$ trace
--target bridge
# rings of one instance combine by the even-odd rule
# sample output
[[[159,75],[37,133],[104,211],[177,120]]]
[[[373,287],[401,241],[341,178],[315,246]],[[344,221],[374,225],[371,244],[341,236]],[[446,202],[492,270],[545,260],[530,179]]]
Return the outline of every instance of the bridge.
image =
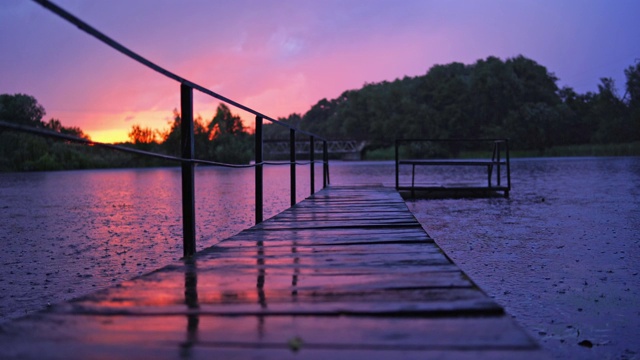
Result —
[[[327,141],[328,154],[341,155],[342,160],[361,160],[363,150],[368,143],[367,141],[347,140],[338,140],[334,141]],[[290,141],[270,140],[264,140],[263,149],[265,155],[269,156],[286,155],[290,154]],[[295,146],[295,150],[296,154],[310,154],[310,141],[296,141]],[[314,142],[314,153],[323,153],[323,144],[320,142]]]

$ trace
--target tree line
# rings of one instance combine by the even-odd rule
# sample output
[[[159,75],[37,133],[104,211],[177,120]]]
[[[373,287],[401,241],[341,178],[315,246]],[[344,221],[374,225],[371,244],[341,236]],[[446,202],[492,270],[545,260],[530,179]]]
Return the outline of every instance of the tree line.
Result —
[[[543,66],[523,56],[503,60],[492,56],[469,65],[456,62],[450,64],[433,66],[425,75],[367,84],[357,90],[349,90],[332,100],[322,99],[304,114],[293,114],[279,120],[331,139],[368,140],[370,149],[391,146],[396,138],[510,138],[513,149],[534,150],[542,154],[546,149],[562,145],[622,143],[640,141],[640,63],[626,68],[626,90],[621,97],[612,78],[602,78],[597,91],[579,94],[569,87],[558,88],[557,78]],[[286,133],[271,124],[264,133],[273,138],[286,138]]]
[[[292,126],[331,139],[367,140],[369,150],[390,147],[396,138],[511,138],[511,149],[532,150],[542,154],[549,148],[564,145],[629,143],[640,141],[640,63],[627,67],[625,91],[621,97],[612,78],[601,78],[597,91],[580,94],[569,87],[558,88],[558,79],[542,65],[522,55],[504,60],[491,56],[468,65],[456,62],[431,67],[425,75],[367,84],[356,90],[347,90],[335,99],[319,101],[303,114],[294,113],[278,120]],[[72,144],[26,134],[0,130],[0,171],[50,170],[113,167],[158,166],[171,165],[165,161],[126,154],[98,148]],[[196,158],[228,163],[249,163],[253,153],[253,136],[242,124],[240,117],[233,114],[226,105],[220,104],[213,118],[207,122],[198,115],[194,124]],[[89,138],[79,127],[64,127],[58,119],[43,121],[45,110],[32,96],[21,94],[2,94],[0,98],[0,121],[6,121],[86,138]],[[129,140],[125,145],[144,150],[179,156],[181,117],[175,109],[170,128],[164,131],[133,125],[129,133]],[[266,139],[285,140],[289,135],[288,128],[266,123],[263,131]]]
[[[30,171],[125,167],[168,166],[177,163],[117,151],[13,131],[0,129],[0,171]],[[199,116],[194,119],[195,156],[200,159],[229,163],[248,163],[253,153],[253,137],[243,125],[239,116],[233,114],[226,105],[220,104],[211,120],[207,123]],[[0,120],[26,126],[74,136],[86,139],[91,139],[79,127],[66,127],[57,119],[43,120],[46,112],[33,96],[22,94],[1,94],[0,99]],[[173,119],[168,130],[162,131],[138,125],[133,125],[128,135],[129,141],[118,145],[180,157],[180,133],[181,117],[178,111],[173,110]]]
[[[195,157],[199,159],[232,164],[247,164],[252,158],[254,147],[253,136],[243,125],[240,117],[233,114],[227,105],[221,103],[217,108],[216,113],[208,123],[199,115],[194,118],[194,147]],[[173,110],[173,119],[168,130],[162,131],[149,128],[144,128],[138,125],[133,125],[128,135],[131,145],[141,150],[152,151],[181,157],[180,145],[181,139],[181,116],[178,110]]]

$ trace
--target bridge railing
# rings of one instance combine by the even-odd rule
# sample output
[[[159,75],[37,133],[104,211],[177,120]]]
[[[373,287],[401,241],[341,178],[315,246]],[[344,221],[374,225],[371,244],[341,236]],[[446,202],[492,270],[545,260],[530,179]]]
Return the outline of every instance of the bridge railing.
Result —
[[[183,229],[183,250],[185,258],[192,256],[196,252],[195,231],[195,210],[194,169],[196,164],[201,164],[234,168],[247,167],[255,167],[255,223],[263,222],[263,166],[268,165],[280,165],[288,163],[265,162],[263,156],[263,142],[262,129],[264,120],[289,128],[290,136],[290,170],[291,206],[296,205],[296,165],[310,164],[310,194],[315,193],[315,144],[321,141],[323,149],[323,188],[329,184],[329,162],[327,140],[315,134],[302,131],[212,91],[163,68],[127,48],[55,4],[47,0],[32,0],[76,26],[83,31],[130,58],[170,79],[177,81],[180,85],[181,135],[181,156],[179,157],[133,149],[122,146],[102,143],[42,129],[21,126],[0,120],[0,129],[18,131],[96,146],[179,162],[181,167]],[[235,165],[203,160],[195,158],[193,95],[194,90],[198,91],[251,114],[255,116],[255,142],[254,163],[249,165]],[[303,163],[297,162],[295,149],[297,136],[309,136],[309,161]]]
[[[366,141],[348,140],[332,140],[327,141],[328,151],[331,154],[360,153],[367,143]],[[265,153],[274,155],[289,154],[289,141],[285,140],[279,140],[269,139],[264,141]],[[310,150],[309,142],[305,142],[301,143],[299,141],[296,145],[296,152],[299,154],[307,154]],[[322,153],[324,150],[324,143],[318,143],[315,144],[314,149],[315,153]]]

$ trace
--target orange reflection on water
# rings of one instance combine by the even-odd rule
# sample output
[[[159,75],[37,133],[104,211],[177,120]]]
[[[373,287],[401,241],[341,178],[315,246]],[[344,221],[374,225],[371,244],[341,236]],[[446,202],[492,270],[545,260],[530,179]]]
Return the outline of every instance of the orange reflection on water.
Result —
[[[118,286],[77,301],[77,305],[91,309],[103,309],[110,312],[116,309],[135,312],[142,311],[146,313],[179,313],[205,306],[210,311],[220,312],[223,305],[234,305],[246,310],[253,311],[267,308],[270,298],[278,302],[289,301],[297,297],[301,273],[301,261],[296,247],[279,247],[275,250],[259,244],[251,249],[237,249],[229,251],[206,253],[197,260],[176,266],[171,266],[133,280],[127,281]],[[311,287],[321,277],[312,277]]]

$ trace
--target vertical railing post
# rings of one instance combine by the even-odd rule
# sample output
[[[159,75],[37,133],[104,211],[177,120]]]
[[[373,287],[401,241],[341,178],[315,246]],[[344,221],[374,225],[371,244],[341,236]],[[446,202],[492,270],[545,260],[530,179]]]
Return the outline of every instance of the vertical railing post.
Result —
[[[310,159],[310,193],[312,196],[315,192],[315,146],[314,142],[315,138],[312,134],[310,137],[309,151],[310,151],[309,155]]]
[[[497,186],[500,187],[501,185],[501,167],[500,163],[501,159],[501,147],[502,143],[503,142],[499,141],[497,143],[496,141],[497,149],[497,170],[496,168],[497,174]]]
[[[509,198],[509,192],[511,188],[510,164],[509,143],[509,139],[505,139],[505,153],[506,159],[507,183],[507,189],[508,189],[505,193],[505,197]]]
[[[263,139],[262,128],[263,118],[259,116],[256,116],[255,127],[255,220],[257,225],[263,221],[263,164],[262,166],[263,158]]]
[[[395,184],[396,190],[399,190],[399,141],[397,138],[395,141]]]
[[[194,164],[191,162],[181,162],[182,178],[182,199],[183,221],[183,253],[185,258],[192,256],[195,252],[195,204],[194,181]],[[181,99],[181,157],[189,160],[194,158],[194,136],[193,103],[193,89],[182,83],[180,89]]]
[[[323,140],[323,189],[327,187],[329,180],[328,175],[329,177],[328,170],[328,145],[326,140]]]
[[[296,147],[295,138],[295,129],[290,128],[290,136],[289,140],[290,146],[290,195],[291,201],[290,203],[293,207],[296,203],[296,152],[295,145]]]

